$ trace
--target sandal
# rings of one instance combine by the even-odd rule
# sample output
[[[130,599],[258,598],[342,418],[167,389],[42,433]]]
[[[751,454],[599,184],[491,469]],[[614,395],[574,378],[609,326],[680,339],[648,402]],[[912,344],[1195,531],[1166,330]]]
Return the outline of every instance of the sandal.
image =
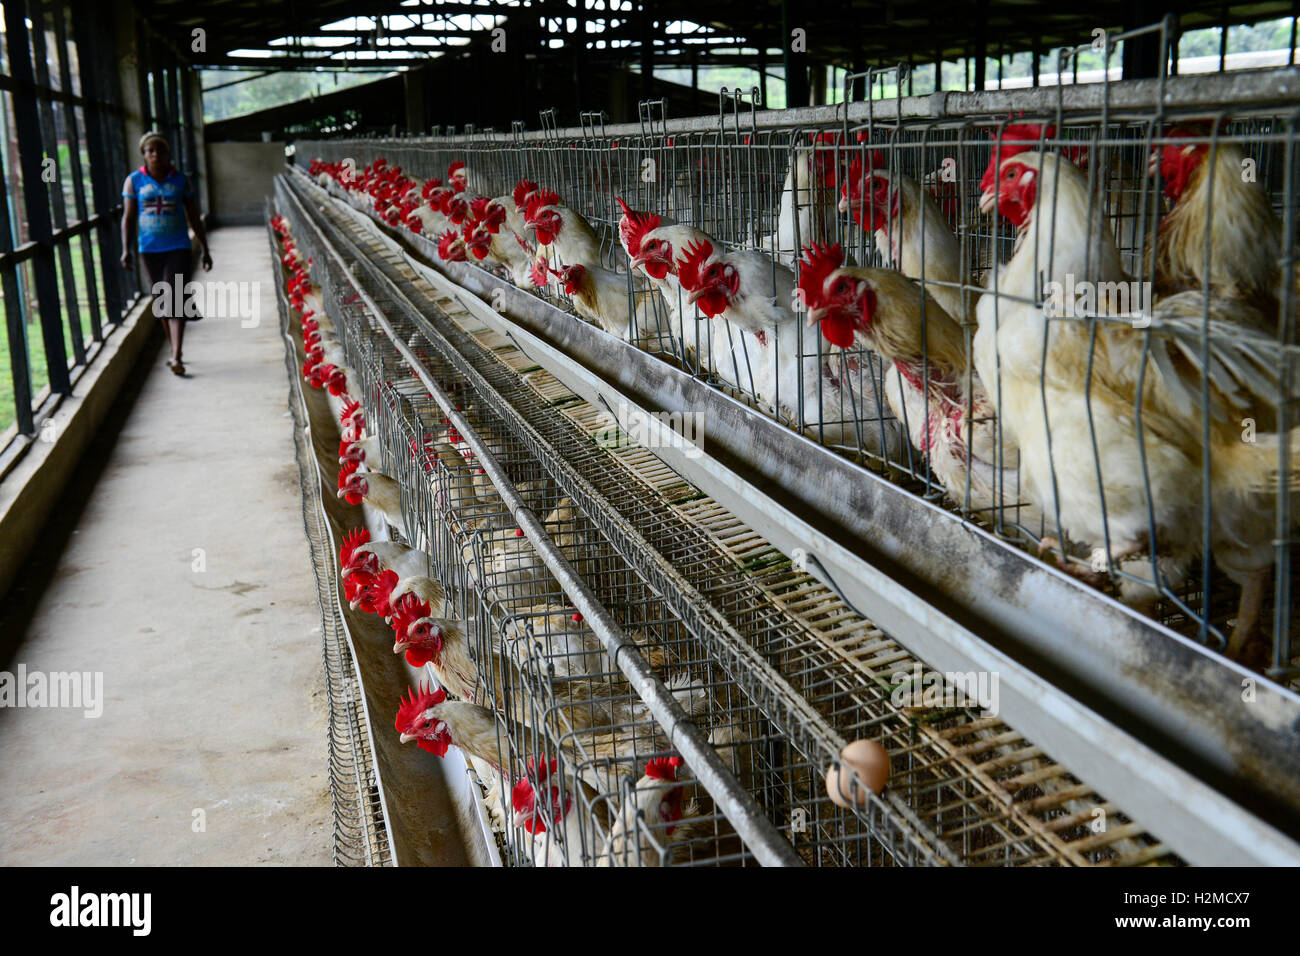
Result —
[[[185,372],[185,366],[180,360],[168,359],[167,361],[167,365],[174,374],[178,376],[183,376]]]

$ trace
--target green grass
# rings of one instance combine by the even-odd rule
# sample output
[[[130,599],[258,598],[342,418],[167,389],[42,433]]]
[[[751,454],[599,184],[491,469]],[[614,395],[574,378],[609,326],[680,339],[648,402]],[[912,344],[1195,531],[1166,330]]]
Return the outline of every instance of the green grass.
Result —
[[[14,421],[15,413],[10,351],[7,333],[0,333],[0,433]]]
[[[0,328],[0,431],[7,429],[15,420],[15,399],[13,385],[11,352],[7,334]],[[48,374],[44,361],[29,362],[32,382],[32,392],[34,396],[48,384]],[[39,322],[28,323],[27,332],[29,342],[33,342],[37,351],[41,350],[41,342]]]

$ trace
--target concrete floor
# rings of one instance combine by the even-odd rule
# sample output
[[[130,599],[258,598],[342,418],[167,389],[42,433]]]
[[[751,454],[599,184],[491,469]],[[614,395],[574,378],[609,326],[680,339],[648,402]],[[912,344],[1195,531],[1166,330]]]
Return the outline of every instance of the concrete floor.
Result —
[[[119,434],[106,440],[105,459],[72,511],[66,544],[59,550],[43,590],[17,596],[34,607],[7,670],[103,672],[103,716],[86,719],[80,710],[0,708],[0,863],[114,865],[329,865],[332,838],[326,756],[326,708],[315,585],[302,525],[283,357],[266,232],[261,226],[221,229],[211,236],[215,271],[199,278],[260,282],[260,326],[245,330],[237,318],[209,317],[187,329],[184,353],[189,377],[177,379],[165,368],[166,348],[160,349]]]

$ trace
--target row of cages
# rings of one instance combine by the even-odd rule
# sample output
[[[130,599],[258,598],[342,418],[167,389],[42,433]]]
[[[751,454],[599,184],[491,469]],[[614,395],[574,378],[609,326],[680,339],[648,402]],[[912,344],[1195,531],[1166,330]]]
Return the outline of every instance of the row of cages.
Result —
[[[344,253],[356,263],[345,271],[303,222],[294,222],[294,235],[344,346],[352,391],[365,408],[366,433],[376,438],[381,453],[365,466],[395,479],[400,490],[401,534],[429,557],[423,572],[441,584],[443,604],[395,617],[393,627],[437,638],[438,663],[407,655],[455,700],[470,702],[493,714],[490,741],[469,742],[450,731],[485,785],[486,802],[506,863],[522,865],[753,865],[759,858],[729,823],[727,798],[704,784],[615,662],[543,561],[447,412],[394,342],[402,342],[488,451],[566,559],[727,768],[728,781],[747,794],[777,840],[787,841],[800,862],[822,866],[1178,862],[1112,805],[1102,804],[996,719],[968,722],[954,710],[929,728],[892,707],[888,686],[827,687],[833,673],[810,651],[808,637],[786,635],[778,616],[749,591],[721,580],[717,600],[751,645],[779,662],[780,670],[848,736],[876,740],[891,757],[887,799],[857,789],[846,807],[831,797],[825,748],[782,732],[767,715],[780,710],[738,663],[716,647],[627,561],[625,548],[587,502],[568,497],[536,446],[519,435],[497,400],[486,400],[464,362],[524,408],[529,368],[492,370],[490,357],[451,353],[452,344],[432,340],[410,302],[369,277],[376,268],[359,248]],[[573,465],[579,457],[608,460],[608,449],[584,436],[567,441],[530,410],[528,422]],[[997,799],[993,777],[1005,777],[1026,806],[1043,810],[1046,825],[1019,816]],[[705,543],[681,539],[665,559],[708,562]],[[1113,830],[1099,836],[1093,826],[1099,806],[1111,816]],[[959,760],[935,741],[960,730]],[[381,312],[393,335],[374,321],[371,308]]]
[[[446,600],[413,627],[436,630],[443,647],[442,666],[428,665],[433,685],[495,713],[495,736],[488,746],[456,740],[483,783],[488,814],[507,865],[585,866],[754,865],[754,857],[686,763],[518,527],[516,519],[440,407],[372,319],[350,276],[338,269],[297,229],[299,248],[313,253],[313,276],[326,290],[327,311],[342,336],[366,414],[367,432],[378,437],[381,453],[373,468],[399,481],[405,538],[430,557],[425,573],[441,583]],[[735,779],[787,833],[805,862],[817,865],[913,865],[934,860],[931,847],[891,828],[878,809],[853,813],[830,802],[820,767],[794,751],[581,511],[491,408],[476,401],[471,385],[423,335],[398,302],[378,294],[374,300],[400,337],[458,407],[578,573],[582,576],[732,770]],[[947,800],[954,827],[961,823],[960,799]],[[520,822],[525,811],[541,822]]]
[[[519,244],[547,260],[547,278],[528,289],[625,338],[671,364],[1143,610],[1172,628],[1282,680],[1291,680],[1297,456],[1296,222],[1297,111],[1278,108],[1288,74],[1259,72],[1257,97],[1197,77],[1161,80],[1148,107],[1125,106],[1124,83],[1108,84],[1098,107],[1068,108],[1062,91],[1042,90],[1036,112],[919,116],[901,99],[885,119],[844,108],[809,123],[807,111],[758,113],[744,94],[724,94],[716,121],[664,119],[659,104],[644,103],[639,125],[607,129],[592,115],[577,129],[504,134],[298,143],[296,155],[326,169],[322,184],[346,167],[374,180],[377,159],[419,185],[457,173],[467,196],[494,197],[522,222]],[[372,212],[382,204],[354,184],[342,192]],[[545,194],[539,221],[528,215],[529,192]],[[1162,106],[1179,89],[1195,107]],[[488,259],[478,263],[510,278],[512,271]]]

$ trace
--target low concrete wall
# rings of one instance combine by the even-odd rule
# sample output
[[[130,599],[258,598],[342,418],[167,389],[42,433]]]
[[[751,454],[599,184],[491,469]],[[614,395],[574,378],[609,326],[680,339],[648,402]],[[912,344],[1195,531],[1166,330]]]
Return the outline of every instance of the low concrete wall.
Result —
[[[213,219],[216,225],[248,225],[260,223],[264,218],[264,199],[273,193],[273,178],[285,168],[284,142],[213,142],[206,145],[209,194]]]
[[[145,296],[118,328],[106,339],[103,351],[76,382],[72,395],[64,398],[52,416],[54,442],[35,441],[0,485],[0,595],[5,595],[54,507],[58,505],[63,491],[91,441],[145,350],[162,340],[161,326],[148,309],[152,300]]]

